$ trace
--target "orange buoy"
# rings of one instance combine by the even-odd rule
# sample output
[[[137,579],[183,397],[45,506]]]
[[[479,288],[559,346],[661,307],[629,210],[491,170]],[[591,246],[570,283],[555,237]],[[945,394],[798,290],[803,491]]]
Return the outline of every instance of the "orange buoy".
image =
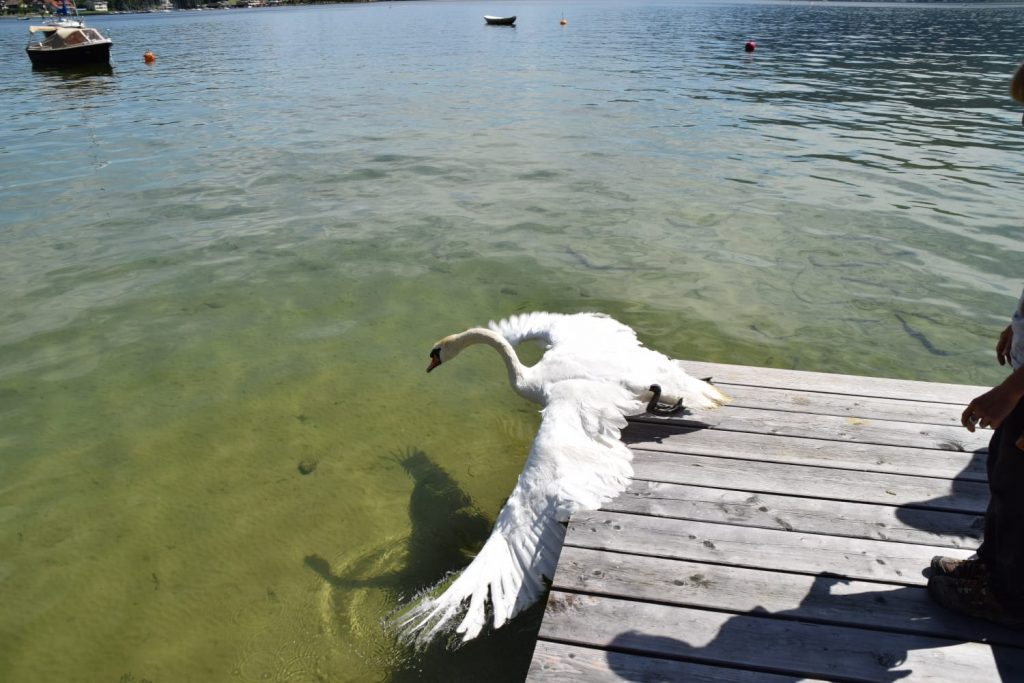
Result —
[[[150,51],[146,51],[143,56],[146,63],[154,63],[156,58],[154,53]]]
[[[746,43],[744,48],[746,52],[753,52],[756,48],[756,43],[752,40],[746,41]]]

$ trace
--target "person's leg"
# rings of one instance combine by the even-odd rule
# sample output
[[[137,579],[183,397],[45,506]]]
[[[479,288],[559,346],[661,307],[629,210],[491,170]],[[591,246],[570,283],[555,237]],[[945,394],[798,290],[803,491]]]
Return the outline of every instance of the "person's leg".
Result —
[[[1014,628],[1024,628],[1024,453],[1014,444],[1024,431],[1024,401],[1022,401],[995,432],[990,442],[988,464],[990,500],[986,513],[983,545],[978,549],[979,560],[975,562],[958,562],[950,558],[934,557],[932,564],[933,574],[927,583],[930,597],[944,607],[965,614],[982,618]],[[950,560],[948,567],[943,566],[943,560]]]
[[[986,544],[984,539],[991,538],[996,539],[998,535],[997,527],[998,523],[998,514],[993,508],[997,503],[992,494],[990,483],[990,498],[984,518],[984,530],[981,544],[976,553],[978,559],[985,564],[993,561],[992,554],[996,543]],[[1000,446],[1006,426],[1006,421],[999,429],[995,430],[989,442],[986,464],[987,477],[989,482],[993,481],[995,472],[997,468],[1000,452]]]
[[[991,553],[996,543],[985,545],[984,538],[997,538],[998,513],[993,511],[993,500],[992,495],[984,518],[985,526],[981,545],[971,559],[961,559],[957,557],[938,555],[932,558],[930,566],[930,576],[946,576],[961,579],[976,579],[987,572],[986,564],[992,562]],[[1003,430],[996,429],[990,439],[986,464],[988,480],[992,481],[998,462]]]
[[[991,499],[986,514],[983,544],[978,552],[990,573],[990,582],[994,595],[1008,611],[1024,616],[1024,453],[1014,443],[1024,432],[1024,402],[1022,400],[994,434],[990,447],[989,466],[989,484]]]

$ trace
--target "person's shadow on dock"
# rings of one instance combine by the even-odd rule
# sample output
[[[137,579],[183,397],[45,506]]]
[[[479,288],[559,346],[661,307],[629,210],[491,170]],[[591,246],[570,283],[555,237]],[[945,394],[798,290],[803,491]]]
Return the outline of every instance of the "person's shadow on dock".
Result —
[[[418,591],[428,588],[469,564],[490,533],[493,523],[480,511],[454,478],[420,449],[410,449],[392,457],[413,480],[408,509],[411,530],[406,538],[386,541],[342,569],[336,571],[325,557],[311,553],[304,558],[304,565],[330,586],[335,621],[345,624],[372,616],[361,613],[355,597],[361,592],[378,591],[385,610],[394,610]],[[385,660],[390,682],[458,680],[520,681],[524,678],[545,605],[540,602],[497,631],[488,631],[453,652],[443,638],[437,638],[421,651],[400,643],[383,623],[375,633],[390,644],[379,642],[372,646]],[[508,653],[500,672],[495,670],[495,652]]]
[[[949,493],[932,499],[907,503],[897,508],[896,516],[904,525],[932,533],[944,533],[947,537],[952,533],[958,534],[957,546],[974,550],[980,545],[984,526],[984,508],[988,499],[986,467],[988,448],[983,448],[974,451],[970,460],[951,482]]]
[[[813,678],[886,682],[898,681],[914,674],[906,664],[910,651],[953,645],[967,640],[954,637],[941,638],[900,632],[898,626],[860,638],[857,627],[828,625],[847,621],[840,614],[856,613],[865,616],[929,600],[921,588],[908,586],[844,595],[832,594],[833,587],[847,580],[821,573],[797,608],[773,612],[758,606],[745,613],[728,616],[711,641],[702,646],[692,646],[684,640],[632,630],[621,633],[608,645],[607,661],[610,668],[624,680],[648,683],[678,681],[681,675],[704,679],[695,671],[686,672],[684,668],[703,665],[727,668],[702,672],[710,678],[732,672],[741,680],[787,683]],[[1024,650],[995,646],[993,652],[1003,681],[1024,680]],[[948,624],[958,620],[954,615],[934,613],[931,617],[922,617],[917,623],[931,619]],[[659,658],[653,662],[638,660],[638,656]]]

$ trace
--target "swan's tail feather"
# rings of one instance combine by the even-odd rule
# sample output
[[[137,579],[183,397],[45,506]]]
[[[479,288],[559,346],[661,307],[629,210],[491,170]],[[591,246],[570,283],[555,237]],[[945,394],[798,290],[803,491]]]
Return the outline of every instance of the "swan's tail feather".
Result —
[[[686,407],[690,409],[712,409],[731,402],[731,398],[709,382],[686,375],[683,384],[681,397]]]

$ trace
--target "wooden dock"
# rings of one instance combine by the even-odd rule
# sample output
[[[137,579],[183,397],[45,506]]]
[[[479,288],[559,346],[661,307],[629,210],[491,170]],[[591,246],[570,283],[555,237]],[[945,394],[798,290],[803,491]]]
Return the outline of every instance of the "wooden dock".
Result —
[[[989,431],[970,434],[958,424],[963,405],[988,388],[701,363],[686,363],[692,375],[712,378],[734,401],[727,407],[678,419],[639,418],[622,435],[635,453],[635,479],[627,491],[598,511],[578,514],[570,522],[527,680],[535,682],[700,681],[1024,681],[1024,634],[946,612],[928,600],[926,567],[934,554],[968,557],[979,543],[987,497],[985,461]]]

